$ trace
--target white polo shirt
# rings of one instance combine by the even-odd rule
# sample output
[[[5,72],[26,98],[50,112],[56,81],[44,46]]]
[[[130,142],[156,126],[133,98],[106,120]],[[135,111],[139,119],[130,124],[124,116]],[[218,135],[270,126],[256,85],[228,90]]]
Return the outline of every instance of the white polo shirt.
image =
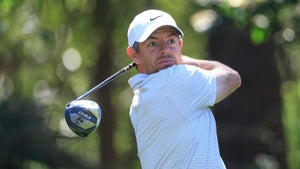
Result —
[[[133,90],[134,94],[130,110],[130,116],[137,140],[138,154],[143,169],[222,169],[226,168],[220,156],[217,137],[215,119],[209,107],[214,105],[216,98],[216,78],[206,71],[190,65],[176,65],[171,67],[150,75],[142,74],[138,74],[129,79],[129,84]]]

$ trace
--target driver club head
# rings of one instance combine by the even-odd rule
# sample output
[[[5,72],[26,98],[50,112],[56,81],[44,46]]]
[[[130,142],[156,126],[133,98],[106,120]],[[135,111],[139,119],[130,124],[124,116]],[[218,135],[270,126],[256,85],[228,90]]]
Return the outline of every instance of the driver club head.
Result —
[[[65,109],[65,119],[70,129],[79,136],[84,137],[86,137],[93,133],[98,127],[100,123],[101,119],[101,110],[99,106],[96,102],[89,100],[75,100],[67,104],[67,105]]]

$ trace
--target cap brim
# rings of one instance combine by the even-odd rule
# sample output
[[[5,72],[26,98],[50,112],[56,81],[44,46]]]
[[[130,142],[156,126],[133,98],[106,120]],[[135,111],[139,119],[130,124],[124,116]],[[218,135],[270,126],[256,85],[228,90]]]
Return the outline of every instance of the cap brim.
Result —
[[[152,25],[151,28],[148,28],[147,31],[146,31],[141,35],[139,39],[135,40],[138,42],[143,42],[148,39],[148,38],[154,31],[163,26],[169,26],[173,28],[174,28],[174,31],[175,29],[177,33],[183,36],[184,34],[183,32],[180,28],[176,27],[172,26],[174,25]]]

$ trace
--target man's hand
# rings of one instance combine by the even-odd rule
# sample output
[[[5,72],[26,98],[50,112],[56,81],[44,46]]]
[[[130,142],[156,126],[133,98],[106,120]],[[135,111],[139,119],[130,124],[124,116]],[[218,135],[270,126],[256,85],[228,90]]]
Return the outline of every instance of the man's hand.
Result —
[[[215,75],[217,80],[217,94],[216,103],[220,102],[238,88],[241,84],[241,79],[239,73],[234,70],[231,68],[217,61],[203,60],[196,59],[183,55],[182,54],[181,60],[181,64],[185,64],[192,65],[196,66],[200,68],[208,71]]]

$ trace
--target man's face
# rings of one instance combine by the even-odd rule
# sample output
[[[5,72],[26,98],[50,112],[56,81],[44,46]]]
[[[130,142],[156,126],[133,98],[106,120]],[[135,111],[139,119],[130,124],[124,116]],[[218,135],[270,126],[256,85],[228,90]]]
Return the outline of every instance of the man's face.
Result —
[[[139,73],[151,74],[176,64],[180,64],[181,57],[182,51],[182,43],[179,38],[178,34],[173,28],[168,26],[165,26],[158,29],[151,34],[148,39],[143,42],[139,43],[139,51],[133,51],[133,56],[130,56],[133,60],[138,66]]]

